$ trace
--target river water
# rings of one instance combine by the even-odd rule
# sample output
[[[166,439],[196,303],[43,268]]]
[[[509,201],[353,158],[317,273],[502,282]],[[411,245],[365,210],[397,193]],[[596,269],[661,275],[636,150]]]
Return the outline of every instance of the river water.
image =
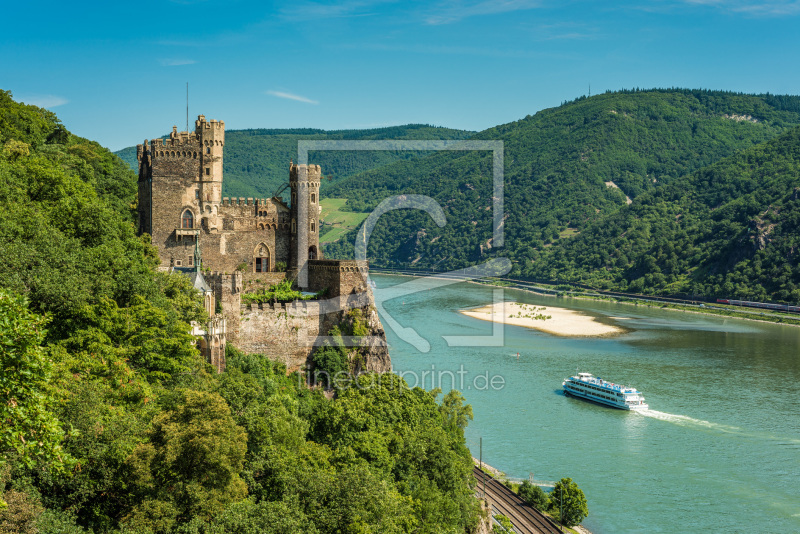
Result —
[[[543,296],[511,289],[497,294],[491,287],[462,283],[437,288],[436,280],[398,277],[375,274],[376,296],[386,309],[382,315],[394,368],[412,385],[461,389],[475,415],[466,432],[467,443],[476,458],[483,438],[483,460],[513,477],[549,482],[570,476],[587,495],[590,514],[583,524],[596,534],[624,532],[678,532],[713,530],[724,532],[800,532],[800,328],[620,304]],[[520,327],[501,327],[460,314],[457,310],[488,304],[495,298],[578,310],[627,329],[617,337],[588,339],[564,338]],[[645,413],[625,412],[562,396],[560,383],[577,369],[641,390],[651,409]]]

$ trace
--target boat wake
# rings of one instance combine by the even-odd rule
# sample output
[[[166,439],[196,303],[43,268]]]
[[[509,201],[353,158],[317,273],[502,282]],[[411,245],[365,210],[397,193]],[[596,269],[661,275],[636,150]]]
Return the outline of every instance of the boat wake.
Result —
[[[644,410],[636,410],[636,412],[644,416],[673,423],[685,427],[691,427],[735,435],[748,438],[763,439],[773,441],[779,441],[792,444],[800,444],[800,439],[787,438],[777,436],[767,433],[748,432],[740,427],[715,423],[709,421],[698,419],[683,415],[672,414],[649,409]]]
[[[636,410],[636,412],[644,416],[674,423],[683,426],[692,426],[710,429],[730,433],[738,433],[743,431],[740,427],[719,424],[686,416],[667,413],[649,409],[643,410]]]

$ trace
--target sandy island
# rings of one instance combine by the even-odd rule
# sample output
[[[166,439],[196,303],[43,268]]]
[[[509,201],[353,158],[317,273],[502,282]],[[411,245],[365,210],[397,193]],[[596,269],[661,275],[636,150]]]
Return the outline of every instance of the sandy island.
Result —
[[[510,302],[503,302],[467,310],[461,310],[462,314],[478,319],[531,328],[556,335],[573,337],[606,336],[625,332],[622,328],[602,323],[595,318],[575,311],[556,307],[546,307]],[[539,314],[551,317],[545,320],[532,318]]]

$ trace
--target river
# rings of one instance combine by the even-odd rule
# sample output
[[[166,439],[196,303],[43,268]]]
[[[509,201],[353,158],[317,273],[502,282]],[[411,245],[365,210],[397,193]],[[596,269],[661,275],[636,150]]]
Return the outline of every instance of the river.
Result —
[[[461,389],[475,415],[466,432],[467,444],[476,458],[482,437],[484,461],[515,478],[528,478],[531,472],[536,481],[551,482],[563,477],[571,477],[587,495],[590,513],[583,524],[595,534],[719,530],[723,532],[800,532],[800,328],[606,302],[550,297],[508,289],[497,295],[492,288],[464,282],[437,288],[437,281],[417,279],[414,287],[407,285],[411,278],[372,274],[377,284],[376,296],[386,310],[382,315],[394,369],[412,385]],[[564,338],[520,327],[502,326],[464,316],[457,310],[488,304],[494,297],[532,304],[557,306],[580,311],[626,328],[628,332],[611,338]],[[560,383],[577,369],[640,389],[651,407],[646,413],[625,412],[562,396]]]

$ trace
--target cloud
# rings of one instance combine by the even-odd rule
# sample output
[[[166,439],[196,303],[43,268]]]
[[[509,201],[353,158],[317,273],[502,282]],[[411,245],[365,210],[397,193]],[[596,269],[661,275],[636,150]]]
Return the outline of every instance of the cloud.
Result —
[[[280,13],[284,18],[292,21],[336,18],[366,16],[372,15],[372,8],[381,4],[386,4],[395,3],[397,0],[346,0],[341,2],[327,3],[312,2],[308,1],[293,3],[291,7],[283,8]]]
[[[564,57],[563,54],[554,54],[522,49],[514,49],[468,46],[452,45],[428,45],[422,44],[394,45],[379,43],[361,43],[357,44],[341,45],[346,49],[367,49],[380,51],[414,53],[428,55],[432,54],[451,55],[464,55],[485,57],[522,58],[555,57]]]
[[[266,94],[280,98],[292,100],[305,103],[317,105],[319,102],[306,97],[290,93],[278,91],[266,91]]]
[[[171,58],[166,58],[164,59],[160,59],[159,62],[161,66],[179,66],[195,64],[197,61],[189,59]]]
[[[453,23],[469,17],[490,15],[538,8],[541,4],[541,0],[482,0],[478,1],[448,0],[432,11],[425,21],[428,25],[440,25]]]
[[[32,105],[48,109],[66,104],[70,101],[66,99],[55,95],[30,95],[28,96],[22,96],[18,98],[19,101],[28,105]]]
[[[535,41],[551,41],[560,40],[564,41],[575,40],[591,40],[600,39],[606,37],[596,27],[581,23],[572,21],[566,21],[552,24],[543,24],[522,26],[532,37]]]
[[[685,4],[708,6],[731,12],[762,16],[783,16],[800,14],[800,1],[796,0],[777,0],[767,1],[745,0],[683,0]]]

